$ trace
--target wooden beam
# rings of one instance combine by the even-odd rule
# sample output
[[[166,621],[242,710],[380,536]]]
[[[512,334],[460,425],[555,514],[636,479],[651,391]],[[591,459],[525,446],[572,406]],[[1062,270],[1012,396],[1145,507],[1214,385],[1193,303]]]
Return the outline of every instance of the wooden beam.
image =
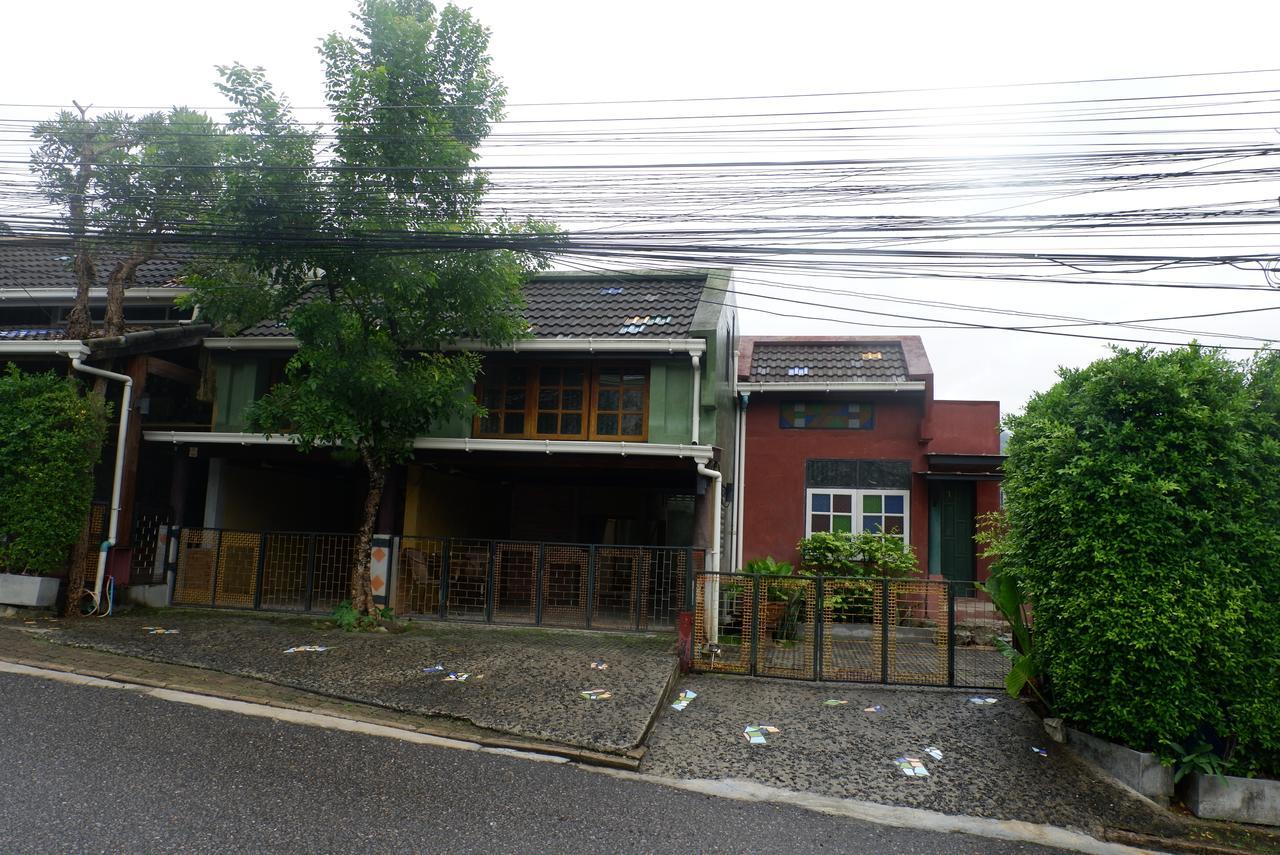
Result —
[[[194,386],[199,384],[200,376],[199,372],[193,369],[186,368],[169,361],[153,356],[145,357],[147,373],[152,374],[187,385]]]

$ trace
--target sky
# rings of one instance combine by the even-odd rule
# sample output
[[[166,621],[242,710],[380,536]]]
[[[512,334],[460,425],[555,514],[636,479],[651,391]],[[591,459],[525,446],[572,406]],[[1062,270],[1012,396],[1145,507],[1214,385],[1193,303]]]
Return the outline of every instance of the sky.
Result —
[[[476,0],[464,3],[492,32],[491,55],[508,88],[509,116],[519,119],[739,112],[823,108],[853,109],[987,104],[1021,100],[1144,96],[1224,89],[1280,91],[1280,73],[1237,78],[1132,81],[1089,86],[1007,89],[1008,84],[1265,69],[1280,66],[1274,38],[1280,19],[1278,4],[1217,2],[1183,10],[1166,3],[908,3],[599,2]],[[98,107],[219,106],[213,66],[234,61],[262,66],[305,116],[321,116],[323,77],[315,46],[327,32],[348,29],[354,0],[223,0],[217,3],[63,1],[59,3],[6,3],[4,34],[0,36],[1,101],[14,105],[92,104]],[[900,277],[872,280],[789,272],[766,276],[746,271],[739,289],[762,297],[741,299],[744,309],[770,308],[775,312],[743,311],[742,331],[747,334],[922,334],[931,359],[939,398],[999,399],[1005,412],[1017,411],[1030,395],[1053,384],[1058,365],[1081,366],[1107,353],[1104,341],[1002,331],[874,328],[856,323],[873,317],[842,312],[839,306],[885,309],[886,303],[832,293],[839,291],[1115,320],[1280,306],[1280,290],[1226,291],[1092,287]],[[1112,198],[1049,193],[1012,200],[970,198],[880,206],[875,213],[978,213],[1017,204],[1025,212],[1096,212],[1118,205]],[[969,114],[958,108],[929,113],[932,126],[916,150],[944,156],[983,155],[994,143],[963,124]],[[1242,192],[1210,186],[1130,192],[1122,207],[1207,203],[1245,196],[1277,200],[1278,184],[1265,177]],[[735,103],[530,107],[547,102],[707,98],[939,88],[931,93]],[[1280,311],[1183,321],[1169,326],[1256,337],[1228,342],[1251,346],[1280,332]],[[1022,241],[1018,249],[1051,252],[1185,246],[1144,236],[1096,240],[1083,237]],[[685,152],[669,146],[657,151],[616,150],[600,159],[706,159],[711,151]],[[1188,281],[1262,285],[1259,271],[1212,271],[1185,275]],[[3,106],[0,120],[39,119],[54,111],[50,106]],[[914,315],[990,321],[992,316],[913,306]],[[651,202],[679,223],[682,187],[669,184],[670,199]],[[579,150],[549,147],[531,155],[553,163],[583,157]],[[728,154],[738,158],[814,155],[775,148],[764,154],[742,145]],[[1234,140],[1276,144],[1280,133],[1260,128]],[[1236,241],[1261,247],[1266,241],[1256,232]],[[1280,126],[1280,113],[1251,122]],[[491,163],[511,163],[511,156],[495,150]],[[1000,172],[968,178],[999,183]],[[610,188],[600,188],[600,205],[608,204]],[[1157,337],[1128,329],[1120,337]],[[892,156],[896,147],[888,142],[876,150]],[[794,289],[822,287],[821,297]],[[1161,334],[1168,340],[1187,340],[1186,334]],[[800,308],[816,301],[836,308]]]

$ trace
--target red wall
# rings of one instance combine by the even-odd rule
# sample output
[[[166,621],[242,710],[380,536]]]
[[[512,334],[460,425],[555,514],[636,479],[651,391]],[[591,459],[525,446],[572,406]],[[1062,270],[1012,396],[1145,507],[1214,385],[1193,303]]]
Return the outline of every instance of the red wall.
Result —
[[[913,472],[924,470],[924,447],[919,441],[919,427],[923,412],[923,394],[906,392],[848,397],[875,405],[875,425],[872,431],[785,429],[779,428],[780,400],[804,397],[793,393],[788,395],[752,393],[747,411],[743,537],[744,561],[767,556],[798,563],[796,544],[805,535],[805,462],[810,459],[910,459]],[[921,479],[913,478],[910,512],[910,542],[915,547],[923,568],[927,549],[927,492]],[[822,398],[835,400],[841,397],[832,395]]]
[[[965,401],[935,400],[933,405],[932,422],[932,442],[928,450],[934,453],[969,454],[1000,454],[999,429],[1000,412],[998,401]]]

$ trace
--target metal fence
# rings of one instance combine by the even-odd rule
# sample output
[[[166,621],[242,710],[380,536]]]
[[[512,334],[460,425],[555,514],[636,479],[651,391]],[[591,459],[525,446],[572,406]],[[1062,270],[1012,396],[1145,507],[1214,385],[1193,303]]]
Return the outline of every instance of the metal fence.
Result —
[[[641,630],[674,628],[676,614],[689,606],[693,573],[704,570],[705,550],[680,547],[570,544],[482,539],[403,536],[391,539],[386,589],[389,603],[398,615],[453,620],[552,626]],[[178,533],[177,571],[173,599],[174,604],[234,608],[326,612],[348,597],[350,573],[355,557],[356,534],[344,534],[184,529]]]
[[[699,572],[695,577],[693,663],[695,670],[814,680],[849,681],[983,688],[1002,688],[1009,664],[993,643],[997,637],[1008,637],[1010,627],[986,596],[968,583],[920,577],[911,579],[775,576]],[[714,613],[708,611],[708,600],[714,604]]]

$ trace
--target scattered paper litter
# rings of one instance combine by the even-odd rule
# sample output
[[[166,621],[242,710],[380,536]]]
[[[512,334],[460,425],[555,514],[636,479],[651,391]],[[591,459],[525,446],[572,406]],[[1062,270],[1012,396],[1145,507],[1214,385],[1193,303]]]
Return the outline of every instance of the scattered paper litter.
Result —
[[[471,676],[469,673],[449,672],[444,679],[445,682],[464,682]]]
[[[868,713],[884,713],[884,706],[876,704],[878,705],[870,706],[863,709],[863,712]]]
[[[607,670],[609,666],[603,659],[597,659],[590,663],[591,670]]]
[[[670,705],[678,711],[683,711],[688,705],[690,701],[698,696],[696,692],[687,689],[681,691],[677,697],[677,700]]]
[[[328,650],[328,647],[319,645],[303,645],[289,648],[282,652],[289,654],[299,652],[322,652]]]
[[[834,699],[829,699],[822,702],[824,706],[835,706],[846,705],[850,702],[848,700]]]
[[[161,627],[153,627],[149,626],[142,628],[147,631],[147,633],[152,635],[175,634],[179,633],[179,629],[168,629]]]
[[[903,773],[905,775],[911,777],[928,777],[929,773],[923,762],[919,758],[903,756],[895,759],[894,762]]]
[[[592,689],[580,692],[580,697],[589,700],[607,700],[612,698],[612,692],[601,689]]]
[[[775,734],[779,732],[778,728],[767,725],[749,725],[744,728],[743,733],[744,737],[749,744],[768,744],[764,734]]]
[[[938,747],[927,747],[923,751],[937,761],[941,761],[943,757],[943,753]]]
[[[1049,752],[1045,749],[1040,747],[1032,747],[1031,750],[1035,753],[1043,757],[1047,757]]]
[[[997,699],[990,697],[969,697],[969,702],[976,705],[991,705],[997,703]]]
[[[422,672],[430,674],[439,673],[443,673],[445,669],[443,664],[436,664],[431,666],[422,668]]]

